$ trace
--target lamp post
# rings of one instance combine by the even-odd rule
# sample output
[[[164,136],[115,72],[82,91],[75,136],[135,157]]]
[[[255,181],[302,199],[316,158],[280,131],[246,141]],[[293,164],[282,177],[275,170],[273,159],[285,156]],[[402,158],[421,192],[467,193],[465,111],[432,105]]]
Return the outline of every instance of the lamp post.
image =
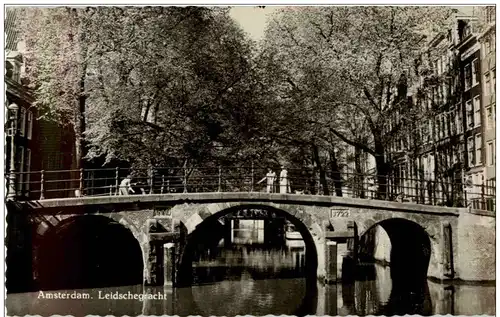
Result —
[[[8,182],[9,182],[7,199],[14,200],[16,196],[16,186],[15,181],[16,183],[15,166],[15,148],[16,150],[15,141],[15,137],[17,133],[17,115],[19,108],[15,103],[8,106],[9,113],[10,127],[9,131],[11,150],[9,171]]]

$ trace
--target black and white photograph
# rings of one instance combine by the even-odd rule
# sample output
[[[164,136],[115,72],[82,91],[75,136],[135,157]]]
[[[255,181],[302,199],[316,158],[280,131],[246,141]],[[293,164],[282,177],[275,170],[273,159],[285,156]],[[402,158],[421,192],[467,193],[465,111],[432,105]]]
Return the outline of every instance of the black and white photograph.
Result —
[[[245,4],[105,4],[4,4],[4,29],[4,278],[5,315],[191,316],[284,315],[299,316],[496,315],[496,3],[470,4]]]

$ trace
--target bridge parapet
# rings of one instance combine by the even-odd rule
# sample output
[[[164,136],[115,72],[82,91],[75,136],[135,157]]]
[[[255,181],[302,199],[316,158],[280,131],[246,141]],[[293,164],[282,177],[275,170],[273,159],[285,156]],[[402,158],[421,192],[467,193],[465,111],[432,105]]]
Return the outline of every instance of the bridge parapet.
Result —
[[[114,206],[118,209],[133,209],[150,208],[158,204],[165,204],[174,205],[186,203],[202,203],[233,202],[264,204],[270,203],[317,206],[341,206],[368,209],[374,209],[390,211],[406,211],[414,213],[445,215],[457,215],[461,212],[470,212],[467,208],[435,206],[391,201],[370,200],[368,199],[315,195],[262,193],[254,192],[241,192],[219,193],[193,193],[159,194],[84,197],[72,198],[59,198],[28,201],[14,203],[25,209],[42,209],[48,212],[51,210],[58,211],[66,208],[75,210],[81,207],[91,208],[95,206],[101,207]],[[479,211],[472,212],[476,213],[493,216],[493,212]]]
[[[317,171],[304,169],[289,169],[285,177],[267,176],[268,169],[249,167],[218,167],[166,168],[158,167],[146,169],[111,168],[69,170],[39,171],[15,173],[16,189],[16,200],[41,201],[47,199],[75,199],[75,205],[83,197],[110,197],[134,195],[138,197],[146,195],[160,195],[190,193],[239,193],[244,192],[248,195],[261,193],[272,194],[302,194],[306,196],[328,196],[369,200],[386,201],[435,206],[464,207],[477,210],[494,211],[496,206],[495,185],[468,185],[464,183],[450,183],[446,181],[426,178],[418,179],[389,176],[380,178],[376,175],[352,173],[342,173],[335,179],[320,179]],[[127,176],[131,176],[130,185],[123,181]],[[385,180],[383,184],[377,184],[381,179]]]

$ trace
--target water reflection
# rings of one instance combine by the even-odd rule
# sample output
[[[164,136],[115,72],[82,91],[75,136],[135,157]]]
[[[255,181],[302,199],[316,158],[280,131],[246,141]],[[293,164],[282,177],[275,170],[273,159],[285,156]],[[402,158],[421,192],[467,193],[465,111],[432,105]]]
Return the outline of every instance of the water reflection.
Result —
[[[35,314],[45,316],[57,314],[64,315],[83,316],[88,314],[99,315],[183,315],[221,315],[230,316],[247,314],[258,315],[274,314],[301,315],[371,315],[418,314],[423,315],[444,314],[467,315],[482,314],[495,315],[495,286],[444,285],[425,281],[411,284],[401,281],[391,281],[390,268],[378,265],[366,265],[360,268],[357,279],[354,283],[344,284],[324,285],[304,278],[303,263],[300,251],[266,250],[240,248],[222,251],[219,255],[210,259],[201,259],[193,264],[193,273],[196,277],[197,285],[183,288],[145,287],[141,285],[85,290],[76,290],[80,294],[89,294],[89,298],[80,300],[66,299],[49,299],[41,297],[39,292],[12,294],[8,294],[6,303],[8,315],[18,315]],[[105,299],[107,293],[110,297],[122,294],[140,295],[140,297],[123,299]],[[72,294],[74,290],[66,290],[59,293]],[[45,292],[44,295],[53,294],[57,292]]]

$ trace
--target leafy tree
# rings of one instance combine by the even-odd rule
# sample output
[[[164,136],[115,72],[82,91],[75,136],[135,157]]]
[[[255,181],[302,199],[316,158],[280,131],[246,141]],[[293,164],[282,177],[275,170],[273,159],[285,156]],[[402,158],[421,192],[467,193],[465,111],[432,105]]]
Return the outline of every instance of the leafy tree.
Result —
[[[110,43],[119,48],[126,46],[126,53],[106,52],[96,67],[96,73],[92,78],[92,87],[100,87],[99,94],[95,94],[90,115],[92,122],[88,135],[92,145],[91,156],[106,155],[108,159],[118,158],[140,165],[196,165],[228,157],[238,144],[232,144],[251,126],[252,114],[247,104],[250,90],[247,82],[251,69],[249,62],[250,52],[249,43],[245,42],[243,35],[228,18],[224,10],[200,8],[182,8],[164,7],[160,8],[128,9],[123,12],[124,23],[114,25],[118,29],[110,34]],[[126,42],[131,38],[136,40],[132,43]]]
[[[93,9],[89,8],[82,9],[66,7],[58,7],[49,9],[30,7],[29,8],[15,9],[11,8],[8,10],[20,10],[22,35],[26,48],[25,56],[26,74],[26,80],[34,91],[35,100],[34,105],[40,109],[41,117],[54,120],[65,125],[70,125],[74,128],[76,153],[74,162],[77,168],[81,166],[84,153],[83,133],[85,129],[85,108],[87,96],[85,89],[85,79],[88,60],[90,55],[88,44],[95,40],[96,33],[88,28],[88,24],[93,15]]]
[[[252,54],[251,45],[242,32],[228,16],[228,9],[193,7],[102,7],[88,8],[25,8],[25,36],[27,50],[27,74],[37,98],[37,104],[48,118],[74,126],[78,161],[86,155],[87,160],[105,157],[105,161],[125,161],[137,167],[193,165],[210,162],[242,159],[252,155],[248,145],[257,119],[253,114],[254,74],[250,61]]]
[[[288,90],[298,92],[299,97],[293,102],[308,103],[307,113],[316,114],[309,121],[310,127],[317,126],[322,127],[344,142],[374,156],[378,175],[379,194],[383,196],[386,191],[386,182],[391,168],[386,156],[388,145],[392,143],[397,131],[404,126],[405,121],[401,120],[398,127],[391,127],[389,134],[386,126],[395,108],[399,109],[399,115],[404,118],[406,110],[410,108],[405,106],[409,72],[425,41],[425,35],[445,25],[450,10],[442,7],[300,7],[282,9],[268,26],[264,46],[273,53],[274,60],[278,63],[287,65],[285,80],[281,85],[288,83]],[[359,120],[363,123],[364,130],[352,134],[352,123]]]

